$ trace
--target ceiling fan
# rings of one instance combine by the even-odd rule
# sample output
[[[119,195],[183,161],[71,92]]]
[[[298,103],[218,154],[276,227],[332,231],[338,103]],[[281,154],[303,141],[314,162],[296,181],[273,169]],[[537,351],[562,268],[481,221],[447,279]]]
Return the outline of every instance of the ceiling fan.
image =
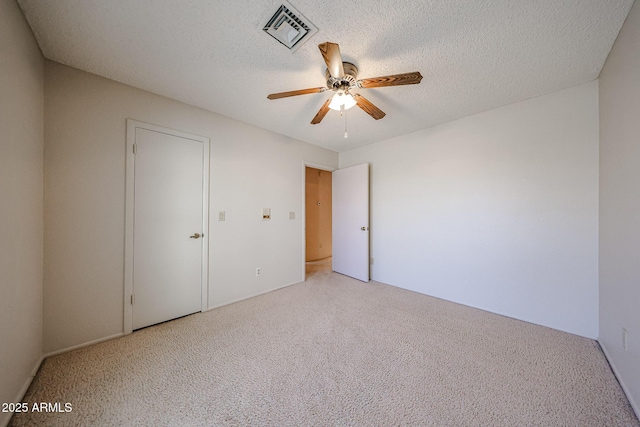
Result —
[[[342,61],[338,43],[326,42],[318,45],[327,67],[325,74],[326,78],[326,87],[319,87],[271,94],[266,97],[270,99],[278,99],[292,96],[319,93],[329,90],[336,92],[331,98],[327,99],[311,122],[311,124],[319,124],[331,108],[340,111],[346,110],[356,105],[376,120],[383,118],[386,114],[381,110],[361,95],[357,93],[351,93],[351,89],[358,88],[372,88],[413,84],[419,84],[423,76],[418,72],[413,72],[365,79],[357,80],[358,69],[354,64]]]

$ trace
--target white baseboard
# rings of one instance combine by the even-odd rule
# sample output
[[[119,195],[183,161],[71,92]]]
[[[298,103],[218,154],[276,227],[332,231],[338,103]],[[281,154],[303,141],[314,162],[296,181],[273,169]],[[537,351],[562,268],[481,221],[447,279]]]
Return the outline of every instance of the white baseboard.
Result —
[[[304,282],[302,281],[288,284],[267,290],[254,294],[227,302],[217,305],[209,307],[202,312],[206,312],[218,308],[245,300],[258,296],[262,295],[281,289],[297,284]]]
[[[36,362],[29,376],[28,376],[13,402],[17,403],[22,401],[25,395],[40,367],[45,358],[44,356],[41,356]],[[6,427],[10,421],[13,413],[0,413],[0,426]]]
[[[640,407],[635,401],[633,397],[630,393],[628,388],[626,385],[608,352],[606,348],[603,343],[598,340],[599,345],[603,352],[617,379],[621,386],[629,402],[637,417],[640,418]]]
[[[37,362],[33,369],[31,374],[27,379],[17,396],[15,402],[21,402],[39,369],[41,365],[46,358],[54,356],[106,341],[124,336],[125,334],[122,332],[87,342],[58,350],[43,355]],[[202,312],[204,312],[245,300],[297,284],[303,282],[296,282],[294,283],[288,284],[270,289],[254,294],[208,308]],[[0,427],[6,427],[11,419],[11,413],[6,413],[4,414],[0,414]]]
[[[14,402],[21,402],[37,373],[44,360],[49,357],[57,355],[105,341],[123,336],[123,333],[119,333],[110,336],[94,340],[84,343],[45,354],[40,357],[36,363],[29,376],[19,391]],[[5,427],[9,424],[12,414],[13,413],[0,413],[0,426]]]
[[[121,337],[125,335],[123,332],[94,340],[73,346],[51,352],[44,355],[43,359],[78,349],[92,345],[102,342]]]

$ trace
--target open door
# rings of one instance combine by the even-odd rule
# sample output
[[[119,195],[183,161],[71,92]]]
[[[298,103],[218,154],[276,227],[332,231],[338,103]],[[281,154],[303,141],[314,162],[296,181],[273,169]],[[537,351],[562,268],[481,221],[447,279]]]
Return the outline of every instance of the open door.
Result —
[[[333,244],[332,257],[332,268],[335,272],[349,276],[365,282],[369,281],[370,277],[369,262],[369,165],[367,163],[334,171],[332,179],[332,215],[333,219],[332,240]]]

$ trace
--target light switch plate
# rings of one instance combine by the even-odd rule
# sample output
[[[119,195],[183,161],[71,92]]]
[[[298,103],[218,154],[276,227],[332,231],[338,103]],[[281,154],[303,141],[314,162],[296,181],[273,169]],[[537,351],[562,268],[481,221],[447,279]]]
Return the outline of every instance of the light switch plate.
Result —
[[[295,220],[295,213],[294,211],[290,211],[289,214],[289,220]]]
[[[219,211],[218,214],[218,221],[225,221],[225,211]]]

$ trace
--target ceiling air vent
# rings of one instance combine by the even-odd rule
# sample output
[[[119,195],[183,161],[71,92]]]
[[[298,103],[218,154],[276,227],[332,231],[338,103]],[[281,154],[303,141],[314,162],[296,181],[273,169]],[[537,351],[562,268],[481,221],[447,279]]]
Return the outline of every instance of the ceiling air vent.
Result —
[[[282,1],[280,5],[276,9],[275,13],[269,18],[263,26],[263,31],[270,35],[293,52],[294,52],[303,44],[317,32],[317,28],[288,2]]]

